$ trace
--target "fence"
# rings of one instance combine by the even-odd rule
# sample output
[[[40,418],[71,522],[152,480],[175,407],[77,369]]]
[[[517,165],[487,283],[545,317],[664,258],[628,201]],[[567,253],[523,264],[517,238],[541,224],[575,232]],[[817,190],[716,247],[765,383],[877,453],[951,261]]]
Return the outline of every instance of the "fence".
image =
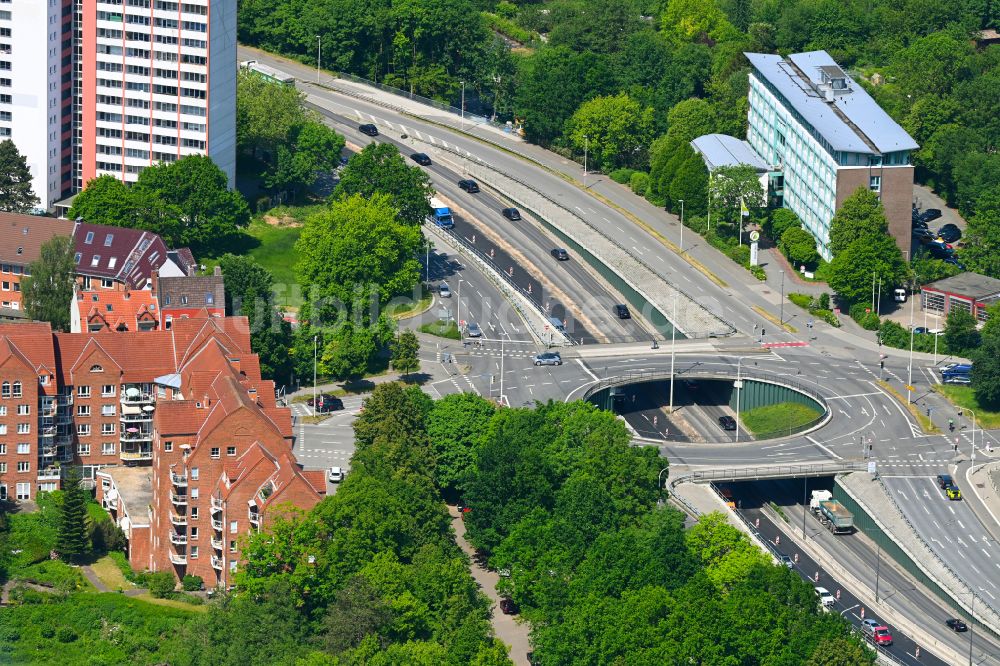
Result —
[[[422,104],[428,105],[443,111],[463,117],[467,121],[478,124],[490,124],[497,127],[504,127],[504,125],[477,114],[472,114],[460,108],[388,85],[375,82],[347,73],[341,72],[337,74],[337,78],[373,87],[386,92],[409,99]]]

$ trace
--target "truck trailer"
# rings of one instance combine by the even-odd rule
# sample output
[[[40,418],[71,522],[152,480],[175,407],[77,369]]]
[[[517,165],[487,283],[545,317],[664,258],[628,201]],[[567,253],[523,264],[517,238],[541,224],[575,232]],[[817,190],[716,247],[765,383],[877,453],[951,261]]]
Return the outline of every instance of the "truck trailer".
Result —
[[[831,491],[820,490],[813,491],[810,503],[811,509],[825,526],[834,534],[848,534],[853,532],[854,528],[853,514],[837,500],[833,499]]]
[[[449,207],[435,197],[431,197],[430,202],[431,212],[427,219],[440,227],[448,229],[454,227],[454,223],[451,212]]]

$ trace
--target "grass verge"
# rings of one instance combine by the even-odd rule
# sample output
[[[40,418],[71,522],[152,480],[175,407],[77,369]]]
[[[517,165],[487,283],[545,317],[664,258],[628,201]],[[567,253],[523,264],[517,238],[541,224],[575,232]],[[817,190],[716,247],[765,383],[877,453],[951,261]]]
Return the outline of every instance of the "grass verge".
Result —
[[[770,508],[778,515],[787,523],[789,521],[782,507],[778,505],[775,502],[771,501],[769,503]]]
[[[784,402],[778,404],[760,407],[741,413],[741,419],[744,427],[753,434],[779,433],[785,431],[790,431],[814,421],[822,414],[818,409],[799,403]]]
[[[164,606],[187,611],[203,613],[208,611],[208,604],[203,604],[197,605],[184,601],[176,599],[168,599],[154,598],[148,592],[131,598],[157,605]]]
[[[456,340],[461,340],[461,334],[455,322],[451,321],[445,323],[441,322],[423,324],[417,329],[421,332],[444,338]]]
[[[100,558],[91,565],[91,568],[97,577],[112,591],[133,589],[136,587],[126,579],[118,565],[110,556],[105,556]]]
[[[781,323],[777,317],[775,317],[765,309],[758,306],[754,305],[753,310],[766,319],[774,324],[783,328],[788,332],[795,333],[797,332],[797,328],[788,323]]]
[[[388,313],[394,320],[398,321],[411,318],[424,312],[432,306],[433,302],[433,293],[427,289],[422,287],[422,292],[419,300],[410,302],[408,305],[401,304],[395,305],[390,304],[387,309]]]
[[[904,407],[911,413],[920,425],[923,431],[928,434],[940,433],[940,430],[914,403],[908,404],[906,398],[890,384],[880,379],[877,383],[882,389],[889,393]]]
[[[13,579],[53,586],[57,590],[67,592],[86,591],[90,592],[95,591],[93,587],[78,568],[73,567],[59,560],[46,560],[19,569],[11,576]]]
[[[958,408],[972,410],[976,418],[977,428],[992,429],[1000,428],[1000,412],[994,411],[981,406],[975,396],[974,390],[971,386],[947,384],[933,385],[934,390],[944,396]]]

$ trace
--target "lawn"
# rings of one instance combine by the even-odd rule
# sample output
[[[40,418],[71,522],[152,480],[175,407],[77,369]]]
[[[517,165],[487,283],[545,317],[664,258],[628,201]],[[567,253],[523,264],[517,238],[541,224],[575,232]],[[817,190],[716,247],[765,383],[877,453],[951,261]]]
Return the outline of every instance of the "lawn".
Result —
[[[207,612],[209,606],[205,604],[194,604],[178,599],[154,598],[148,592],[131,598],[133,598],[148,603],[182,610],[192,612]]]
[[[816,419],[821,415],[820,411],[812,407],[798,403],[786,402],[773,405],[761,407],[744,412],[740,415],[743,425],[747,430],[756,435],[769,434],[780,436],[781,432],[795,429],[805,425]]]
[[[115,561],[109,556],[103,556],[96,561],[90,566],[99,579],[113,591],[135,589],[134,585],[126,580],[122,572]]]
[[[421,332],[445,338],[457,340],[461,340],[461,334],[458,329],[457,325],[453,320],[446,323],[440,321],[433,323],[426,323],[421,325],[418,330]]]
[[[988,429],[1000,428],[1000,412],[994,411],[981,406],[975,396],[974,390],[970,385],[940,384],[932,388],[946,397],[959,408],[972,410],[975,414],[977,427]]]
[[[402,303],[395,302],[403,299],[393,299],[386,307],[386,311],[394,320],[398,321],[414,317],[430,308],[433,302],[433,293],[421,286],[421,295],[419,300],[415,301],[408,299]]]

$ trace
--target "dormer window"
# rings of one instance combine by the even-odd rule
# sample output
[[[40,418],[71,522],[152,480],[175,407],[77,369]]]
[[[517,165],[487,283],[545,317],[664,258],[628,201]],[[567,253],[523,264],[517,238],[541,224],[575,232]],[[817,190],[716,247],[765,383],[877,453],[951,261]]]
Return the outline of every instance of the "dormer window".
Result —
[[[23,247],[18,247],[16,252],[17,252],[18,255],[22,255],[23,253]]]
[[[97,267],[99,264],[101,257],[100,255],[94,255],[92,258],[91,263],[91,267]]]
[[[261,500],[266,500],[273,494],[275,489],[272,481],[268,483],[261,487],[258,494]]]
[[[92,244],[95,235],[93,231],[89,231],[86,235],[85,240],[84,239],[85,244]]]
[[[103,372],[103,368],[100,364],[95,364],[90,367],[90,372]]]

